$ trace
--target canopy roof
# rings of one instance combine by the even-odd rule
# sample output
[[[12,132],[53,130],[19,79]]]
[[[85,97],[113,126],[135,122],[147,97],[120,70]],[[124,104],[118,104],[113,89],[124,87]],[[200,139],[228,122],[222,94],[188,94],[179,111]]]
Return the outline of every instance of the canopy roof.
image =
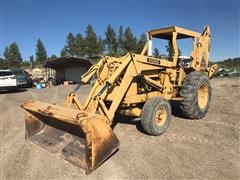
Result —
[[[178,33],[177,38],[178,39],[188,38],[195,37],[200,37],[201,35],[200,33],[186,29],[174,26],[170,27],[159,29],[152,30],[148,32],[149,35],[153,37],[158,38],[170,40],[172,37],[172,32],[176,32]]]
[[[90,59],[88,59],[81,57],[78,58],[74,57],[59,57],[61,58],[57,58],[52,60],[45,61],[47,62],[42,66],[49,68],[55,69],[57,68],[72,67],[76,67],[81,66],[90,67],[92,64]]]

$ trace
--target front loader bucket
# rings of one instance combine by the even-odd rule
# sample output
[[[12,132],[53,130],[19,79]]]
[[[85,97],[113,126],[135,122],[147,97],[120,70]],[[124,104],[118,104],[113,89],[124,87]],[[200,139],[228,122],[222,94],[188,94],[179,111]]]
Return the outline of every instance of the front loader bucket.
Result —
[[[21,106],[25,112],[26,139],[40,146],[85,170],[86,174],[89,174],[108,158],[112,153],[118,149],[119,142],[109,125],[105,117],[104,116],[80,110],[72,109],[36,101],[28,101]]]

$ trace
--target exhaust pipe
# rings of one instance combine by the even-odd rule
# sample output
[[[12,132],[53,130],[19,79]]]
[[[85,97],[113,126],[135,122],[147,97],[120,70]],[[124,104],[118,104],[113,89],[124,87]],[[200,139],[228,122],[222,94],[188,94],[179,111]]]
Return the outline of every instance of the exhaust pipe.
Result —
[[[152,40],[148,35],[148,47],[147,56],[153,56],[152,49],[152,44],[153,44]]]

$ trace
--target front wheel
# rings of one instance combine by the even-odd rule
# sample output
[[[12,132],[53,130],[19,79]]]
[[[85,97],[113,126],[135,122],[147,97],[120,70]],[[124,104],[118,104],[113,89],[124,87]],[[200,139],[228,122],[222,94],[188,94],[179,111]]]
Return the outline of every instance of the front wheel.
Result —
[[[155,135],[156,136],[161,134],[164,132],[165,132],[169,125],[171,120],[171,113],[172,115],[170,103],[166,100],[160,97],[153,97],[146,102],[143,108],[141,116],[141,122],[142,126],[147,133],[151,135]]]

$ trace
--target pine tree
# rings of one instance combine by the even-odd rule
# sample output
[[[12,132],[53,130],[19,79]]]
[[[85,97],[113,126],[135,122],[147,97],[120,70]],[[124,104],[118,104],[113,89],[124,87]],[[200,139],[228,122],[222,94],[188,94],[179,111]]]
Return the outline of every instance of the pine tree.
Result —
[[[118,55],[123,55],[124,51],[123,53],[123,27],[121,26],[119,27],[118,36]]]
[[[34,56],[32,55],[29,57],[29,61],[33,63],[34,63]]]
[[[67,56],[74,56],[76,52],[75,39],[74,35],[72,33],[68,33],[66,41],[66,48]]]
[[[117,55],[118,47],[117,39],[116,34],[114,30],[111,26],[110,23],[107,27],[107,29],[105,33],[106,38],[105,39],[104,41],[106,46],[107,54],[115,56]]]
[[[87,56],[89,57],[87,58],[96,58],[100,55],[101,51],[97,37],[97,36],[93,29],[91,25],[89,24],[87,27],[86,32],[85,43],[86,47],[86,51],[85,51]]]
[[[67,55],[67,51],[65,47],[63,48],[62,49],[60,53],[61,58],[62,57],[66,57]]]
[[[168,58],[172,58],[173,56],[173,48],[172,43],[169,39],[168,43],[169,44],[165,46],[166,50],[168,53]]]
[[[57,59],[57,56],[54,54],[53,54],[47,59],[49,60],[53,60]]]
[[[182,54],[181,50],[178,48],[178,56],[181,56]]]
[[[160,53],[158,48],[154,48],[153,53],[153,54],[155,58],[159,58],[160,57]]]
[[[7,68],[6,61],[5,59],[0,57],[0,69],[6,69]]]
[[[39,39],[37,40],[36,49],[36,63],[38,64],[42,64],[42,66],[47,59],[47,53],[43,44],[41,40]]]
[[[5,48],[4,54],[4,58],[5,56],[7,66],[10,68],[20,67],[22,62],[21,54],[19,50],[18,46],[15,42],[11,44],[10,45],[10,46]]]
[[[167,46],[165,46],[166,50],[168,53],[168,58],[172,58],[174,54],[173,46],[171,41],[169,41]],[[182,54],[180,49],[178,47],[178,56],[182,56],[180,55]]]
[[[146,40],[146,35],[143,33],[140,37],[140,38],[137,43],[137,53],[141,53],[141,52],[143,49],[146,43],[147,39]]]
[[[136,52],[137,48],[136,47],[137,42],[135,41],[137,41],[132,32],[130,28],[131,27],[127,27],[127,28],[124,33],[123,38],[123,50],[126,52]]]
[[[29,60],[31,67],[32,70],[34,66],[34,56],[33,55],[29,57]]]
[[[4,59],[0,57],[0,64],[3,64],[4,60]]]
[[[4,55],[5,59],[8,59],[8,54],[9,48],[7,46],[4,51]]]
[[[99,53],[102,54],[103,54],[105,48],[104,47],[104,42],[100,36],[99,35],[98,41]]]
[[[79,33],[78,33],[75,38],[74,53],[75,56],[81,57],[85,55],[85,44],[83,36]]]

